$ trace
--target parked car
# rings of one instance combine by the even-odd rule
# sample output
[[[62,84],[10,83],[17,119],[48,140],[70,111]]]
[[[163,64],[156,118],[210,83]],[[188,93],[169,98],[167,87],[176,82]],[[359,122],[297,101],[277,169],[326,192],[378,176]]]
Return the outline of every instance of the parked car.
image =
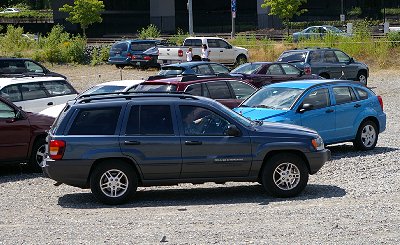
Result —
[[[189,37],[184,40],[183,46],[171,46],[165,47],[161,46],[158,48],[159,52],[158,61],[161,64],[168,64],[186,62],[186,52],[191,46],[192,52],[193,61],[201,61],[201,53],[202,45],[206,44],[209,50],[211,51],[209,57],[210,61],[221,63],[227,65],[238,65],[247,62],[249,55],[247,49],[240,47],[235,47],[230,44],[225,40],[221,38],[215,37]]]
[[[287,63],[277,62],[254,62],[243,64],[234,69],[230,72],[231,76],[240,77],[245,80],[257,87],[261,87],[269,84],[279,82],[292,80],[313,79],[317,79],[322,78],[317,75],[311,74],[305,74],[303,70],[301,70],[293,65]]]
[[[182,183],[195,183],[214,182],[223,183],[229,181],[260,182],[268,192],[277,197],[290,197],[298,195],[306,187],[309,175],[317,172],[330,157],[330,151],[324,148],[324,144],[320,136],[313,130],[293,125],[270,123],[262,124],[248,120],[219,103],[207,98],[183,94],[153,94],[139,93],[131,95],[93,96],[75,101],[63,113],[52,127],[48,137],[49,146],[47,151],[49,155],[44,162],[43,169],[45,175],[56,181],[56,186],[62,183],[82,188],[90,188],[96,198],[106,204],[120,204],[128,201],[134,194],[138,186],[171,185]]]
[[[224,77],[208,76],[201,76],[190,75],[186,76],[182,76],[160,79],[156,75],[155,80],[151,77],[146,81],[135,88],[128,91],[162,92],[184,92],[189,94],[207,97],[214,99],[230,108],[233,108],[237,106],[246,98],[256,91],[256,88],[252,85],[244,81],[226,76]]]
[[[278,59],[279,62],[289,62],[299,68],[304,70],[306,74],[315,74],[327,79],[346,79],[359,81],[366,86],[367,84],[367,79],[369,75],[369,67],[364,63],[355,61],[354,59],[341,50],[333,48],[306,48],[302,49],[288,50],[283,52]]]
[[[272,122],[281,122],[299,125],[315,129],[321,136],[326,144],[330,144],[351,141],[357,149],[364,150],[369,150],[374,148],[378,139],[378,134],[383,132],[386,127],[386,115],[383,110],[383,102],[380,96],[375,95],[373,91],[367,88],[358,82],[341,80],[306,80],[277,83],[266,86],[259,90],[241,104],[235,111],[252,120],[258,120]]]
[[[110,50],[108,62],[110,64],[114,64],[118,68],[123,68],[126,66],[134,66],[144,68],[155,67],[159,67],[158,62],[157,64],[158,50],[157,46],[163,44],[165,46],[166,42],[159,40],[122,40],[124,41],[119,41],[113,44]]]
[[[6,8],[2,11],[0,11],[0,14],[11,13],[16,13],[21,12],[21,10],[17,8]]]
[[[348,37],[352,35],[345,32],[344,32],[338,28],[333,26],[327,25],[324,25],[320,26],[312,26],[308,27],[302,31],[293,33],[293,42],[297,42],[302,39],[314,39],[321,38],[329,34],[330,35],[335,35]]]
[[[224,74],[228,74],[230,70],[225,66],[221,64],[215,62],[197,61],[192,62],[188,62],[180,63],[162,66],[160,71],[159,71],[158,75],[163,76],[167,76],[188,75],[207,75]]]
[[[41,170],[40,164],[44,158],[47,132],[54,121],[54,118],[47,117],[42,115],[26,112],[21,109],[8,100],[0,96],[0,165],[22,163],[27,163],[32,170]]]
[[[0,77],[5,77],[28,76],[42,76],[57,77],[61,77],[67,79],[64,75],[50,71],[45,67],[39,63],[33,60],[26,58],[0,57]]]
[[[4,78],[0,78],[0,96],[7,98],[9,100],[26,111],[33,112],[38,112],[44,110],[44,109],[54,105],[63,104],[69,100],[75,98],[78,93],[64,78],[60,77],[10,77]]]
[[[119,92],[123,92],[136,87],[145,80],[117,80],[115,81],[111,81],[98,84],[94,86],[79,94],[75,99],[82,98],[86,96],[91,95],[109,94]],[[39,114],[45,115],[50,117],[57,118],[58,116],[68,103],[64,103],[47,108],[39,112]]]

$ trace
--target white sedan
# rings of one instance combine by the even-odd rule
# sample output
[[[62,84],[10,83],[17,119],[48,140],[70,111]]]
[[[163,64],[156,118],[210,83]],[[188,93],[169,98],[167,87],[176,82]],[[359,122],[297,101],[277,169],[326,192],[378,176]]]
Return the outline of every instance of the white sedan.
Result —
[[[20,9],[16,8],[7,8],[2,11],[0,11],[0,15],[2,13],[17,13],[21,11]]]

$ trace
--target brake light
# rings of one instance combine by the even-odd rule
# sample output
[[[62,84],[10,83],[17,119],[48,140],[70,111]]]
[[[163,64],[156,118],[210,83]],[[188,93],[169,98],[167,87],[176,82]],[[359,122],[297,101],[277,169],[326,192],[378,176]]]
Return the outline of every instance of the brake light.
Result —
[[[310,75],[311,75],[311,67],[309,65],[305,65],[307,66],[304,66],[304,70],[305,74]]]
[[[178,56],[181,57],[183,56],[183,50],[179,49],[178,52]]]
[[[131,60],[137,59],[136,58],[133,54],[131,57]]]
[[[151,57],[149,56],[144,56],[143,59],[146,60],[151,60]]]
[[[378,100],[380,105],[383,111],[383,101],[382,97],[378,95],[377,98],[378,96]]]
[[[133,57],[131,53],[127,53],[127,57],[130,58],[132,58]]]
[[[58,160],[62,159],[65,149],[66,144],[65,141],[59,140],[51,140],[49,144],[49,154],[50,158],[54,160]]]

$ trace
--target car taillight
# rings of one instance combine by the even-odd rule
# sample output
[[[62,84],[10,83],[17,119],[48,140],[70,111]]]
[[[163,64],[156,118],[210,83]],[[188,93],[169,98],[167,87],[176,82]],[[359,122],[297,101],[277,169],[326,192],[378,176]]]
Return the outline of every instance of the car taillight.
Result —
[[[127,53],[127,57],[129,58],[133,58],[132,57],[131,53]]]
[[[383,101],[382,97],[378,95],[377,98],[378,96],[378,100],[380,105],[383,111]]]
[[[183,50],[178,50],[178,56],[181,57],[183,56]]]
[[[144,56],[143,59],[146,60],[151,60],[151,57],[149,56]]]
[[[66,143],[65,145],[65,141],[59,140],[51,140],[49,144],[49,154],[50,158],[54,160],[58,160],[62,159],[65,149]]]
[[[307,66],[304,66],[304,70],[305,74],[310,75],[311,75],[311,67],[309,65],[305,65]]]
[[[131,57],[131,60],[137,59],[136,58],[133,54]]]

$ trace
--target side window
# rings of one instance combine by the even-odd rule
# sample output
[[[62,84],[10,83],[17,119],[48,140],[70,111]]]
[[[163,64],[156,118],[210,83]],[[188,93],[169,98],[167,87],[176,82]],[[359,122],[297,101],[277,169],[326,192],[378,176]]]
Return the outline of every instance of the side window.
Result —
[[[115,135],[116,127],[121,109],[121,107],[109,107],[107,108],[85,109],[80,110],[73,123],[67,135]]]
[[[0,95],[5,98],[13,102],[17,102],[22,100],[22,96],[20,91],[18,87],[18,85],[13,85],[5,87],[0,91]]]
[[[227,120],[210,110],[201,107],[191,106],[180,106],[181,117],[183,129],[185,135],[198,136],[222,136],[226,135],[225,132],[229,123]]]
[[[322,61],[321,52],[319,51],[311,51],[309,56],[310,58],[309,57],[309,62],[310,64],[319,63]]]
[[[8,105],[1,101],[0,102],[0,119],[10,118],[14,118],[15,117],[15,113],[13,109],[14,108],[9,107]]]
[[[185,90],[186,93],[199,96],[202,96],[202,86],[199,82],[198,84],[194,84],[187,86],[187,88]]]
[[[270,66],[269,67],[266,73],[268,75],[282,75],[283,73],[283,72],[280,66],[276,64],[274,64]]]
[[[229,81],[230,84],[235,94],[235,98],[238,99],[245,99],[251,95],[256,89],[255,89],[249,85],[242,82],[236,81]]]
[[[231,99],[232,97],[228,86],[225,81],[216,81],[214,82],[210,82],[206,83],[208,90],[210,94],[210,98],[215,99]]]
[[[324,61],[327,63],[336,63],[338,62],[335,54],[334,51],[330,50],[326,51],[325,50],[324,57]]]
[[[219,48],[219,43],[217,39],[209,39],[207,40],[208,44],[208,47],[211,48]]]
[[[58,80],[60,81],[49,81],[43,82],[43,85],[51,96],[56,96],[60,95],[73,94],[74,92],[66,82],[64,81]]]
[[[28,72],[43,73],[44,73],[44,71],[42,67],[35,63],[31,61],[25,61],[25,65]]]
[[[139,106],[133,106],[130,112],[127,129],[127,134],[156,135],[174,135],[170,105],[142,105],[139,110]]]
[[[350,61],[350,57],[348,55],[341,51],[336,50],[336,51],[333,52],[335,53],[337,57],[339,62],[342,63],[348,63]]]
[[[300,75],[300,73],[299,69],[296,68],[291,65],[287,64],[281,64],[282,69],[283,69],[285,74],[290,75]]]
[[[226,67],[216,64],[209,64],[214,72],[215,73],[229,73],[229,71]]]
[[[363,100],[368,99],[368,92],[360,88],[355,88],[359,98],[361,99],[359,100]]]
[[[213,73],[209,66],[207,65],[209,64],[204,64],[206,65],[201,65],[197,66],[197,70],[196,73],[201,74],[213,74]]]
[[[310,92],[304,99],[302,103],[305,104],[309,104],[313,105],[313,109],[318,109],[323,108],[329,106],[330,102],[329,97],[329,92],[327,88],[322,88],[324,89],[318,89]]]
[[[44,98],[48,97],[45,90],[41,85],[40,83],[29,83],[25,84],[21,84],[20,90],[21,88],[22,96],[23,100],[30,100]]]
[[[111,51],[116,52],[123,52],[128,50],[128,44],[125,42],[121,42],[123,43],[118,43],[113,45],[111,49]]]
[[[228,48],[230,45],[226,42],[223,40],[219,40],[218,39],[219,47],[224,48]]]
[[[349,102],[356,100],[354,93],[351,88],[346,86],[341,86],[343,87],[334,87],[333,90],[334,95],[336,102],[336,104],[341,104]]]

